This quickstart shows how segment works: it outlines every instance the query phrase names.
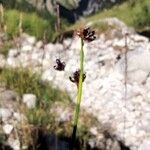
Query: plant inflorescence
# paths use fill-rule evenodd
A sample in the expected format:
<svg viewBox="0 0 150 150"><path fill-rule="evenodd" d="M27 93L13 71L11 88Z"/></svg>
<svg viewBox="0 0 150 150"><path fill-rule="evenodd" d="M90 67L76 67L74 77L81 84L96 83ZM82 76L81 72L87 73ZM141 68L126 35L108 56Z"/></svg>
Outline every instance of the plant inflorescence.
<svg viewBox="0 0 150 150"><path fill-rule="evenodd" d="M76 33L80 38L81 42L80 55L80 69L76 70L73 74L73 75L69 77L70 81L76 84L77 88L77 100L75 110L74 120L73 125L72 140L70 145L70 149L72 150L74 146L76 139L76 135L78 122L79 118L80 108L82 94L82 90L83 84L82 84L86 77L86 74L84 72L84 43L85 41L90 42L96 39L95 32L96 31L92 31L89 27L85 28L84 28L77 31ZM60 60L61 59L56 59L56 65L53 67L57 70L62 71L65 69L65 63Z"/></svg>

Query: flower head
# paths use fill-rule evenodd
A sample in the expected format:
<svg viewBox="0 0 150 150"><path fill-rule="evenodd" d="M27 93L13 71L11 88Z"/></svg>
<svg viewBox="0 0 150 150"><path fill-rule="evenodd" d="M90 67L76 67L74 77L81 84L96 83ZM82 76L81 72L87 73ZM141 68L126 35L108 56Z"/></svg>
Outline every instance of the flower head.
<svg viewBox="0 0 150 150"><path fill-rule="evenodd" d="M78 70L74 72L71 78L71 75L69 78L71 82L76 83L77 86L79 84L80 74L80 70ZM83 78L82 76L83 79L83 83L86 77L86 74L84 73L83 72Z"/></svg>
<svg viewBox="0 0 150 150"><path fill-rule="evenodd" d="M54 69L60 71L64 71L66 65L64 61L63 63L60 59L56 59L56 66L55 64Z"/></svg>
<svg viewBox="0 0 150 150"><path fill-rule="evenodd" d="M95 32L96 31L92 31L89 27L82 29L78 31L77 30L77 35L83 39L85 41L91 42L92 41L96 39Z"/></svg>

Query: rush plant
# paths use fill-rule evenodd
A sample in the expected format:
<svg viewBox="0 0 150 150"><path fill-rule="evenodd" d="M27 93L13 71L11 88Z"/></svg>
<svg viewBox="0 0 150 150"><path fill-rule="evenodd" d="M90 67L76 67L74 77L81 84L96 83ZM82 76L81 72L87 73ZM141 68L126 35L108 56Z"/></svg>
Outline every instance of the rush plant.
<svg viewBox="0 0 150 150"><path fill-rule="evenodd" d="M89 27L87 28L81 29L76 32L76 33L80 38L81 42L80 55L80 69L76 70L73 74L73 75L69 77L70 81L76 84L77 88L77 98L76 102L75 113L73 121L73 129L71 142L70 146L70 150L73 150L76 139L76 135L78 123L80 111L80 107L82 95L83 80L84 81L86 77L86 74L84 72L84 43L85 41L90 42L94 40L95 40L96 36L95 35L95 31L91 31ZM60 71L64 71L65 67L66 64L58 59L56 59L56 65L54 67L55 69Z"/></svg>

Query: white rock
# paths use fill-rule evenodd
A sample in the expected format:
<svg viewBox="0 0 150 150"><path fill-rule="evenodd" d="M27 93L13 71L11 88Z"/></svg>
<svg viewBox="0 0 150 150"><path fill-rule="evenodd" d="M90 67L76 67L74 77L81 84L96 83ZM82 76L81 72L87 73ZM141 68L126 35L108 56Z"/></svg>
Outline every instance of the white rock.
<svg viewBox="0 0 150 150"><path fill-rule="evenodd" d="M18 59L12 57L8 57L7 60L7 64L12 67L15 68L20 66L20 63Z"/></svg>
<svg viewBox="0 0 150 150"><path fill-rule="evenodd" d="M91 129L90 127L90 131L93 135L97 135L98 133L97 128L96 127L92 127Z"/></svg>
<svg viewBox="0 0 150 150"><path fill-rule="evenodd" d="M74 50L75 48L75 50L80 49L80 40L81 39L78 38L74 39L74 40L71 45L70 49Z"/></svg>
<svg viewBox="0 0 150 150"><path fill-rule="evenodd" d="M41 61L42 61L44 53L42 52L44 51L41 51L37 53L32 53L31 59L34 60L36 60L40 62Z"/></svg>
<svg viewBox="0 0 150 150"><path fill-rule="evenodd" d="M8 109L4 108L0 108L0 118L5 119L3 120L7 120L10 116L11 118L12 112L12 111Z"/></svg>
<svg viewBox="0 0 150 150"><path fill-rule="evenodd" d="M63 45L59 43L57 43L56 42L55 47L56 52L57 50L60 51L64 50Z"/></svg>
<svg viewBox="0 0 150 150"><path fill-rule="evenodd" d="M12 138L8 140L8 144L12 146L11 147L15 150L20 150L20 141L16 139L12 139Z"/></svg>
<svg viewBox="0 0 150 150"><path fill-rule="evenodd" d="M14 57L18 55L18 50L16 49L10 49L8 53L8 57Z"/></svg>
<svg viewBox="0 0 150 150"><path fill-rule="evenodd" d="M30 44L32 45L35 44L36 40L36 38L32 36L29 37L25 40Z"/></svg>
<svg viewBox="0 0 150 150"><path fill-rule="evenodd" d="M141 129L147 132L150 132L150 125L149 127L150 122L150 118L149 117L149 121L144 118L143 118L141 126L140 130Z"/></svg>
<svg viewBox="0 0 150 150"><path fill-rule="evenodd" d="M30 45L24 45L21 50L24 52L28 52L32 51L33 47Z"/></svg>
<svg viewBox="0 0 150 150"><path fill-rule="evenodd" d="M130 128L129 128L131 136L135 136L137 134L138 130L136 127L132 127Z"/></svg>
<svg viewBox="0 0 150 150"><path fill-rule="evenodd" d="M52 64L51 63L49 59L44 59L42 62L43 69L45 70L50 68Z"/></svg>
<svg viewBox="0 0 150 150"><path fill-rule="evenodd" d="M146 87L149 91L150 89L150 77L148 78L147 79L146 83Z"/></svg>
<svg viewBox="0 0 150 150"><path fill-rule="evenodd" d="M122 47L122 49L125 45L125 41L123 40L118 40L116 39L113 44L114 47Z"/></svg>
<svg viewBox="0 0 150 150"><path fill-rule="evenodd" d="M148 51L142 53L137 51L137 52L136 51L128 53L128 71L133 71L141 69L142 70L148 73L149 73L150 69L150 60L149 62L150 56L150 52L146 52Z"/></svg>
<svg viewBox="0 0 150 150"><path fill-rule="evenodd" d="M31 56L30 58L31 54L27 55L26 53L21 53L18 58L19 60L22 64L28 62L32 61L31 60Z"/></svg>
<svg viewBox="0 0 150 150"><path fill-rule="evenodd" d="M38 48L38 49L42 47L43 46L43 42L42 41L38 41L36 44L36 48Z"/></svg>
<svg viewBox="0 0 150 150"><path fill-rule="evenodd" d="M3 129L4 133L9 135L12 131L14 127L10 124L7 124L3 126Z"/></svg>
<svg viewBox="0 0 150 150"><path fill-rule="evenodd" d="M43 82L44 81L52 81L54 79L54 75L50 69L48 69L44 71L41 78Z"/></svg>
<svg viewBox="0 0 150 150"><path fill-rule="evenodd" d="M150 92L148 92L147 95L148 100L150 103Z"/></svg>
<svg viewBox="0 0 150 150"><path fill-rule="evenodd" d="M23 97L23 103L25 103L28 108L34 108L36 105L36 95L32 94L24 94Z"/></svg>
<svg viewBox="0 0 150 150"><path fill-rule="evenodd" d="M14 111L13 117L19 122L27 120L26 119L26 118L23 114L15 112Z"/></svg>
<svg viewBox="0 0 150 150"><path fill-rule="evenodd" d="M146 80L146 78L148 74L148 73L144 71L139 69L139 70L134 71L130 71L128 74L128 80L130 83L134 82L141 83Z"/></svg>
<svg viewBox="0 0 150 150"><path fill-rule="evenodd" d="M137 34L134 34L130 36L134 41L139 42L148 42L148 38L147 38L143 36L141 36Z"/></svg>
<svg viewBox="0 0 150 150"><path fill-rule="evenodd" d="M63 42L63 43L65 46L66 47L70 46L72 42L72 39L68 38L70 39L65 39Z"/></svg>
<svg viewBox="0 0 150 150"><path fill-rule="evenodd" d="M150 140L148 141L144 141L140 146L138 150L149 150L150 148Z"/></svg>
<svg viewBox="0 0 150 150"><path fill-rule="evenodd" d="M44 48L47 52L48 49L49 51L53 51L55 49L55 45L51 43L49 43L45 45Z"/></svg>
<svg viewBox="0 0 150 150"><path fill-rule="evenodd" d="M94 139L89 139L89 142L88 143L92 149L96 146L96 139L92 138Z"/></svg>

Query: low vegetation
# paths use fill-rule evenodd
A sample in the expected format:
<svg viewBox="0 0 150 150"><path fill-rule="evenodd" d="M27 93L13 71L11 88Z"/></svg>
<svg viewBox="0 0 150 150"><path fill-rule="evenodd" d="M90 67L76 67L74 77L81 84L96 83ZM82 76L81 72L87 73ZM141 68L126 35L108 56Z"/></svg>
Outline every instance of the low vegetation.
<svg viewBox="0 0 150 150"><path fill-rule="evenodd" d="M25 114L28 120L28 124L23 125L23 123L21 126L23 134L22 138L26 138L25 141L32 142L31 135L32 134L28 131L33 131L36 129L42 130L47 132L56 134L57 135L65 136L70 138L72 130L72 124L71 120L67 121L63 123L57 121L57 117L58 117L55 112L56 107L57 108L62 108L65 110L69 108L73 114L73 111L74 105L70 100L70 98L66 92L55 88L50 84L46 83L42 83L40 79L40 75L33 73L29 70L26 70L21 68L13 69L8 68L4 68L0 70L0 83L5 83L5 85L7 89L11 89L15 91L19 94L21 100L23 94L26 93L32 93L36 95L38 100L37 103L36 107L32 109L29 109L20 102L20 108L21 112ZM78 137L80 142L85 146L87 141L91 135L88 130L93 124L98 123L96 119L89 114L88 114L83 110L82 112L81 110L81 115L80 122L78 130ZM35 134L33 138L38 138ZM0 136L0 138L0 143L2 140ZM83 123L86 121L86 124Z"/></svg>
<svg viewBox="0 0 150 150"><path fill-rule="evenodd" d="M54 35L53 36L54 29L55 19L52 15L49 20L44 19L36 14L35 12L33 13L29 13L21 12L17 10L6 10L4 13L4 23L6 26L6 33L7 33L9 37L11 37L15 36L19 34L19 28L20 16L22 13L22 28L23 32L30 33L28 34L36 36L39 40L40 39L46 38L46 39L51 41L52 40Z"/></svg>
<svg viewBox="0 0 150 150"><path fill-rule="evenodd" d="M125 22L128 25L134 27L137 31L150 29L150 11L149 7L150 5L150 1L148 0L129 0L119 5L116 5L110 9L106 9L97 13L94 15L87 17L83 20L79 21L74 25L69 28L74 29L75 29L82 26L82 27L86 25L87 23L100 20L105 18L108 17L116 17L121 20Z"/></svg>
<svg viewBox="0 0 150 150"><path fill-rule="evenodd" d="M38 100L42 100L49 103L56 101L69 101L70 99L67 93L59 90L58 88L54 88L52 85L52 84L47 83L45 84L40 81L40 75L33 73L29 70L25 70L21 68L16 68L18 69L5 69L1 70L0 75L0 81L2 81L5 83L6 83L7 88L15 90L21 97L24 93L32 93L36 95L38 99Z"/></svg>
<svg viewBox="0 0 150 150"><path fill-rule="evenodd" d="M35 108L33 109L26 109L26 107L24 107L21 109L26 115L30 124L32 124L36 126L41 126L46 127L50 125L55 126L54 120L55 114L50 113L50 109L54 104L56 102L62 103L63 105L71 103L70 100L70 98L66 92L53 87L52 84L46 83L42 83L40 80L40 76L36 74L31 72L30 70L18 69L11 69L7 68L0 70L0 83L5 83L5 85L7 89L11 89L18 93L21 99L23 94L28 93L32 93L36 95L37 97L37 104ZM22 104L21 100L20 103L21 104Z"/></svg>
<svg viewBox="0 0 150 150"><path fill-rule="evenodd" d="M33 73L29 70L27 70L19 68L15 69L6 68L0 70L0 83L5 83L5 85L7 89L11 89L17 92L21 98L24 93L32 93L36 95L37 97L37 104L35 109L31 109L26 111L29 121L32 124L39 126L43 125L44 126L51 124L54 121L55 115L50 113L50 108L54 106L57 107L63 107L65 108L70 107L73 111L74 104L72 103L70 98L67 92L57 89L59 88L54 88L52 84L46 83L42 83L40 79L40 75ZM85 119L85 116L83 112L84 118L82 119ZM90 119L88 120L92 120L91 116Z"/></svg>
<svg viewBox="0 0 150 150"><path fill-rule="evenodd" d="M6 57L8 55L9 49L13 47L13 44L11 40L7 40L9 41L2 41L4 42L0 44L0 54L2 54Z"/></svg>

